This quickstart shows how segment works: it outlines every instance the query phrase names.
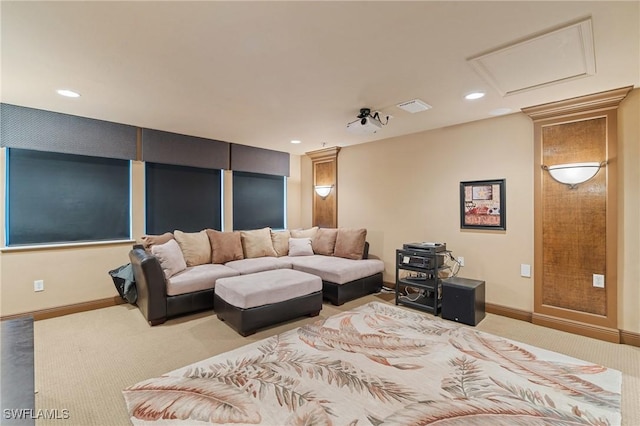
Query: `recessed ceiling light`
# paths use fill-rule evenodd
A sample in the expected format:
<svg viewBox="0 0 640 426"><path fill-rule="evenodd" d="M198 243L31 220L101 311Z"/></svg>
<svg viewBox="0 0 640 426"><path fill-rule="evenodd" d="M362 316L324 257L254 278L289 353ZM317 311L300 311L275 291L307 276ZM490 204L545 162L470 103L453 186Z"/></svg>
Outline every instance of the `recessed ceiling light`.
<svg viewBox="0 0 640 426"><path fill-rule="evenodd" d="M291 143L294 144L299 144L302 142L299 140L291 140Z"/></svg>
<svg viewBox="0 0 640 426"><path fill-rule="evenodd" d="M510 108L505 108L507 107L503 108L498 108L493 110L489 112L490 115L497 116L507 114L511 112L513 110Z"/></svg>
<svg viewBox="0 0 640 426"><path fill-rule="evenodd" d="M57 90L57 92L59 95L67 97L74 98L80 97L80 94L74 91L66 89L61 89Z"/></svg>
<svg viewBox="0 0 640 426"><path fill-rule="evenodd" d="M471 100L479 99L485 96L485 93L483 92L474 92L467 94L464 99Z"/></svg>

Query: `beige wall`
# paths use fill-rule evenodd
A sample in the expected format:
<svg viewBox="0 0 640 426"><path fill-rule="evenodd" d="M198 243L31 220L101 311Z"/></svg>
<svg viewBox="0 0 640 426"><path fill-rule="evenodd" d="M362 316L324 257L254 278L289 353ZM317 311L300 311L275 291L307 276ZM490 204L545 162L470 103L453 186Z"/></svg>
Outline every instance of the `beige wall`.
<svg viewBox="0 0 640 426"><path fill-rule="evenodd" d="M420 241L444 241L454 255L465 257L465 265L459 276L486 280L486 302L529 312L533 311L533 278L520 277L520 264L533 264L533 123L526 115L518 113L512 115L365 144L342 148L338 158L338 225L349 227L366 227L372 253L385 261L384 280L390 282L395 281L395 250L405 242ZM621 104L619 114L619 154L622 159L620 182L621 196L619 254L619 328L631 332L640 333L640 187L640 147L640 89L636 89ZM460 229L459 198L459 181L506 178L507 231L473 231ZM311 191L311 162L307 157L302 161L303 187ZM303 203L303 225L308 226L311 221L311 212Z"/></svg>
<svg viewBox="0 0 640 426"><path fill-rule="evenodd" d="M444 241L456 256L464 256L466 265L459 275L487 281L487 302L530 312L533 308L533 278L520 278L520 263L533 263L533 124L523 113L366 144L342 148L338 158L338 225L348 227L367 227L372 253L385 261L385 281L394 282L395 249L407 241ZM7 315L95 300L117 295L107 271L126 262L130 243L115 245L0 252L0 315ZM619 260L619 329L640 334L640 189L640 89L636 89L620 104L618 134L620 159ZM459 181L506 178L507 206L507 232L465 231L459 230ZM312 168L308 157L291 156L291 177L288 181L288 228L306 227L311 224ZM144 165L139 162L133 162L133 237L141 236L144 224ZM3 205L0 219L4 224L4 149L0 149L0 193ZM225 224L229 230L231 197L225 192ZM36 278L45 280L45 292L33 293L33 282Z"/></svg>
<svg viewBox="0 0 640 426"><path fill-rule="evenodd" d="M108 271L128 262L128 253L131 247L131 242L112 244L99 244L63 246L20 250L14 249L3 249L0 253L0 315L4 316L92 301L118 296ZM132 163L132 227L134 240L144 234L144 163L136 161ZM300 227L300 157L291 155L291 175L287 185L288 200L287 213L290 227ZM231 172L225 172L225 191L224 198L225 230L232 230L232 221ZM0 149L1 168L0 179L2 202L1 219L4 224L5 200L4 192L5 160L5 149ZM45 291L37 293L33 291L33 280L44 280Z"/></svg>
<svg viewBox="0 0 640 426"><path fill-rule="evenodd" d="M533 305L533 279L520 277L520 263L533 263L533 170L533 124L522 113L508 116L341 149L339 157L339 210L338 218L340 226L363 226L367 228L372 253L385 261L384 281L393 282L395 278L395 250L407 242L422 241L445 242L454 255L465 257L465 266L459 276L486 280L486 297L489 302L529 311ZM507 212L507 231L460 231L459 185L461 181L495 179L506 178Z"/></svg>
<svg viewBox="0 0 640 426"><path fill-rule="evenodd" d="M621 103L618 114L618 151L620 160L619 175L619 195L618 224L619 228L618 251L618 304L619 318L618 327L623 330L633 332L640 333L640 89L635 88Z"/></svg>
<svg viewBox="0 0 640 426"><path fill-rule="evenodd" d="M302 226L301 219L301 196L301 157L297 155L290 155L290 175L287 179L287 220L286 227L292 229L299 228Z"/></svg>

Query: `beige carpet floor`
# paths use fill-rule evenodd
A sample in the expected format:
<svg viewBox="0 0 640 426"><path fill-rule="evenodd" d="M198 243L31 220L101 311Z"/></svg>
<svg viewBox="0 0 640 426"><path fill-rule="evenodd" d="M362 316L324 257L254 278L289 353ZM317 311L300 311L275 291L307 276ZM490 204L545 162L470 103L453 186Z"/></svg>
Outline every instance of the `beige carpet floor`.
<svg viewBox="0 0 640 426"><path fill-rule="evenodd" d="M69 419L37 419L36 425L130 425L122 393L125 387L215 355L316 320L306 317L264 330L246 338L240 336L211 312L197 314L169 321L161 326L149 327L136 307L127 304L35 322L35 347L36 408L43 410L68 410ZM622 425L640 426L640 348L614 344L562 332L487 313L486 318L476 327L480 330L616 369L623 373L622 390ZM389 300L389 295L368 296L337 307L326 303L320 315L327 317L371 301Z"/></svg>

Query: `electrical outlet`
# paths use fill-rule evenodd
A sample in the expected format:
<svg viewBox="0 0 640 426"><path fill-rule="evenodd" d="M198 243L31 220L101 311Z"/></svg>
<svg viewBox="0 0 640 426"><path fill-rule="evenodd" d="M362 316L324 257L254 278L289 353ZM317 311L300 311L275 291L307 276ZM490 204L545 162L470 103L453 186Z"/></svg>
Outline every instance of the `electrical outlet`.
<svg viewBox="0 0 640 426"><path fill-rule="evenodd" d="M521 276L524 277L531 277L531 265L527 264L521 264Z"/></svg>
<svg viewBox="0 0 640 426"><path fill-rule="evenodd" d="M461 256L457 258L458 262L461 267L464 267L465 265L465 261L464 257L461 257Z"/></svg>
<svg viewBox="0 0 640 426"><path fill-rule="evenodd" d="M602 288L606 287L605 286L605 276L600 274L593 274L593 287Z"/></svg>
<svg viewBox="0 0 640 426"><path fill-rule="evenodd" d="M44 291L44 281L42 280L35 280L33 283L34 287L34 291L37 292Z"/></svg>

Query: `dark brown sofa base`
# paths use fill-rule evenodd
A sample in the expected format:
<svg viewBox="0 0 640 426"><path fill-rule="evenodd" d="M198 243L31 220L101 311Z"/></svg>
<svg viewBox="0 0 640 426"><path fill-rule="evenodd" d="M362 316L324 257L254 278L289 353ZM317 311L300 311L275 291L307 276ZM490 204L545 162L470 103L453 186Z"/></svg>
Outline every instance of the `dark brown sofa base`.
<svg viewBox="0 0 640 426"><path fill-rule="evenodd" d="M214 289L208 289L190 293L173 296L167 296L167 317L174 317L185 314L213 308L213 303Z"/></svg>
<svg viewBox="0 0 640 426"><path fill-rule="evenodd" d="M322 291L317 292L291 299L282 302L246 309L238 308L228 303L217 295L214 296L214 309L219 319L226 322L241 335L245 337L254 333L261 328L273 325L305 315L314 316L318 315L322 307Z"/></svg>
<svg viewBox="0 0 640 426"><path fill-rule="evenodd" d="M150 325L158 325L164 323L167 319L204 310L213 308L213 298L214 290L210 289L174 296L166 296L166 286L164 274L158 260L139 246L135 246L130 252L129 257L133 268L138 294L137 305Z"/></svg>
<svg viewBox="0 0 640 426"><path fill-rule="evenodd" d="M213 289L209 289L196 292L173 296L167 296L166 301L166 308L167 316L162 318L148 321L151 326L162 324L168 319L169 319L193 313L200 311L213 309L214 303L213 304L214 291Z"/></svg>
<svg viewBox="0 0 640 426"><path fill-rule="evenodd" d="M323 297L335 305L341 305L348 301L373 293L381 291L383 283L383 276L381 272L373 275L356 280L343 284L337 284L323 280Z"/></svg>

